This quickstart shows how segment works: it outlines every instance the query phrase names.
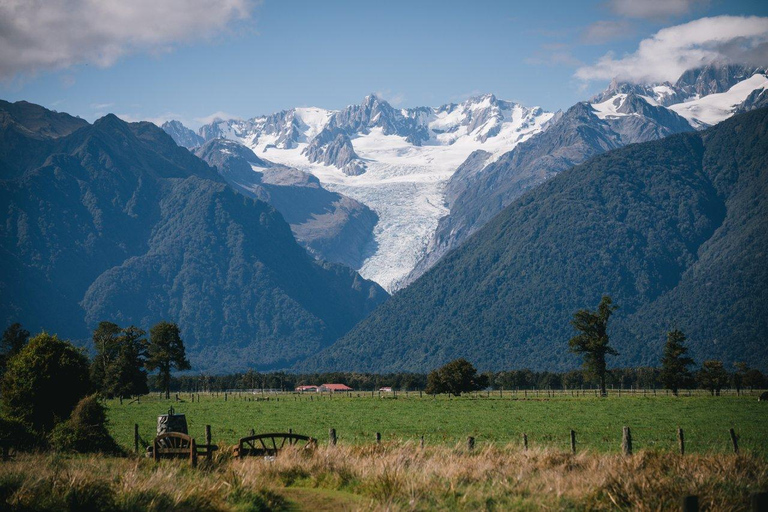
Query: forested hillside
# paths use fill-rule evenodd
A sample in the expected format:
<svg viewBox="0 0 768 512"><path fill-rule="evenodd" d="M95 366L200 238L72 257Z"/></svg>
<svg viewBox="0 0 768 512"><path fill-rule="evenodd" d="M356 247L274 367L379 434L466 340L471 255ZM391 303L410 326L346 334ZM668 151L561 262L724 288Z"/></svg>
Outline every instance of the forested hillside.
<svg viewBox="0 0 768 512"><path fill-rule="evenodd" d="M344 333L386 297L384 290L346 267L314 261L294 240L290 228L278 212L265 203L238 194L211 168L150 123L126 123L111 114L92 124L28 104L0 104L2 123L0 165L0 321L5 325L18 321L31 330L45 329L76 340L87 340L90 329L103 320L146 328L162 319L179 323L195 370L222 371L252 367L283 367L326 346Z"/></svg>
<svg viewBox="0 0 768 512"><path fill-rule="evenodd" d="M704 132L675 135L659 141L633 145L601 155L559 175L518 199L463 245L369 316L337 343L300 367L320 370L425 371L457 357L466 357L485 370L529 367L533 369L568 369L579 363L566 349L573 332L569 321L574 310L596 306L603 294L610 294L619 308L609 329L620 355L610 361L619 366L658 364L666 330L674 326L687 334L694 358L723 358L728 364L741 359L763 368L768 365L768 162L768 109L734 117Z"/></svg>

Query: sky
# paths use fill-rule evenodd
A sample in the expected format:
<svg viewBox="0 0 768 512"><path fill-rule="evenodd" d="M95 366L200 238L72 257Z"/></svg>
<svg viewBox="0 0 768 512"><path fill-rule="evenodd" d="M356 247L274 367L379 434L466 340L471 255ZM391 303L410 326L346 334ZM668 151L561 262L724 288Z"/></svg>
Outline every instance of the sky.
<svg viewBox="0 0 768 512"><path fill-rule="evenodd" d="M25 100L92 121L110 112L130 121L178 119L194 129L215 117L249 118L303 105L337 109L359 102L373 92L398 107L437 106L485 93L548 110L564 109L601 91L615 75L630 81L674 81L686 67L722 59L768 65L768 2L740 0L694 0L436 1L162 0L0 0L0 98L10 101Z"/></svg>

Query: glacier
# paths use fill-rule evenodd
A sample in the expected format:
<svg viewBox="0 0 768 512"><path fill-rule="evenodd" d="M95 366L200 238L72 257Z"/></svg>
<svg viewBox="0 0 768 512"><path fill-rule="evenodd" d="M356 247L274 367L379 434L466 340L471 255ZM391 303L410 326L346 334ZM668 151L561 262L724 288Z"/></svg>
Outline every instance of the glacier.
<svg viewBox="0 0 768 512"><path fill-rule="evenodd" d="M333 111L316 108L300 108L250 120L218 120L200 130L203 136L233 139L248 147L261 158L309 173L318 178L324 188L351 197L375 211L379 218L370 245L365 251L368 256L358 270L363 277L376 281L389 292L394 292L424 254L441 218L449 213L445 205L445 185L460 165L477 149L491 153L489 163L545 128L554 115L537 107L531 108L498 99L490 94L435 108L396 109L373 95L366 97L362 105L349 107L343 111ZM355 153L366 169L360 175L347 175L339 166L309 161L305 150L311 141L330 126L349 136Z"/></svg>

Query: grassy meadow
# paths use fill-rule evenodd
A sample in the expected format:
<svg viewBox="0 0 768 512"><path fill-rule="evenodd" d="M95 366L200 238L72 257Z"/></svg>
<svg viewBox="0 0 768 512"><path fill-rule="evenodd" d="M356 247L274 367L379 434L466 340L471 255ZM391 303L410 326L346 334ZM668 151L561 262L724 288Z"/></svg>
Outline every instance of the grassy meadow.
<svg viewBox="0 0 768 512"><path fill-rule="evenodd" d="M635 450L677 451L677 427L684 429L687 453L732 452L728 431L733 427L738 434L740 451L768 458L768 403L757 402L757 394L713 396L701 393L676 398L659 393L611 395L603 400L592 395L576 397L558 394L549 398L545 392L523 394L506 392L501 398L498 391L454 398L400 393L382 398L363 393L341 396L298 395L291 393L268 395L268 402L260 395L246 394L210 395L179 394L180 401L163 399L156 394L141 398L140 403L108 401L109 427L117 441L128 450L133 448L133 424L138 423L141 440L148 443L155 435L156 417L174 406L175 412L186 414L191 434L199 440L203 439L205 425L211 425L213 442L230 446L253 429L258 433L292 431L317 438L322 444L327 442L329 428L336 428L339 444L364 445L373 442L377 431L384 441L416 443L423 434L426 445L453 446L475 436L478 448L490 444L498 446L521 444L523 433L527 434L530 447L569 450L569 430L576 430L577 449L603 453L619 452L622 426L630 426Z"/></svg>
<svg viewBox="0 0 768 512"><path fill-rule="evenodd" d="M758 402L756 394L714 397L701 393L678 397L637 393L599 399L593 395L496 393L449 398L399 394L382 398L363 393L345 396L278 394L265 396L249 394L221 394L179 395L180 400L166 400L154 393L136 402L108 400L109 428L128 453L133 449L133 424L139 423L142 445L153 439L157 415L173 407L177 413L186 413L191 434L203 442L205 425L212 425L213 441L222 447L211 460L201 459L197 469L184 460L155 462L142 456L115 457L48 453L21 454L0 465L0 500L5 510L206 511L481 510L676 510L684 496L698 495L701 510L748 511L752 494L768 491L768 404ZM321 440L315 450L286 449L274 458L232 459L231 446L252 428L258 433L293 430ZM622 426L631 426L635 453L629 457L619 453ZM677 454L676 427L685 430L686 455ZM740 453L734 455L728 433L733 427L739 435ZM570 453L569 430L577 432L577 453ZM328 428L337 429L338 445L328 445ZM475 450L468 450L466 436L476 437ZM528 436L529 450L522 449L522 433ZM382 433L382 443L375 444L375 432Z"/></svg>

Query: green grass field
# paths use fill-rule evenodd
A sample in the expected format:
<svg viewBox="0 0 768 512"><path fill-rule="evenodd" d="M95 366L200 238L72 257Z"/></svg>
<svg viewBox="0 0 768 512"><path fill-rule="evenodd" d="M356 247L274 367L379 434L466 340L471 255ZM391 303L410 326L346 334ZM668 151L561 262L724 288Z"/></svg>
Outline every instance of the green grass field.
<svg viewBox="0 0 768 512"><path fill-rule="evenodd" d="M155 436L156 418L173 406L176 412L186 414L191 434L202 442L205 424L211 425L214 444L233 444L253 428L257 433L294 431L327 442L329 427L337 430L339 443L360 444L373 442L376 432L380 432L384 441L416 441L423 435L427 444L454 445L473 435L479 447L486 443L501 445L521 442L523 433L527 433L530 446L568 449L570 429L577 432L577 449L601 452L617 452L620 447L622 426L630 426L635 450L677 451L676 427L684 428L687 452L726 452L732 450L728 430L733 427L738 433L740 451L768 457L768 403L759 403L756 395L714 397L702 394L686 397L627 395L606 398L559 396L549 399L543 392L537 396L506 393L502 399L497 393L491 396L450 398L446 396L419 398L418 393L380 399L363 393L349 397L336 396L332 398L285 393L271 396L269 401L253 400L260 395L229 395L226 402L222 396L202 394L192 403L189 394L180 395L181 401L160 399L157 394L143 397L139 403L108 401L108 412L111 431L119 443L127 449L133 449L133 424L138 423L142 441L147 442Z"/></svg>

